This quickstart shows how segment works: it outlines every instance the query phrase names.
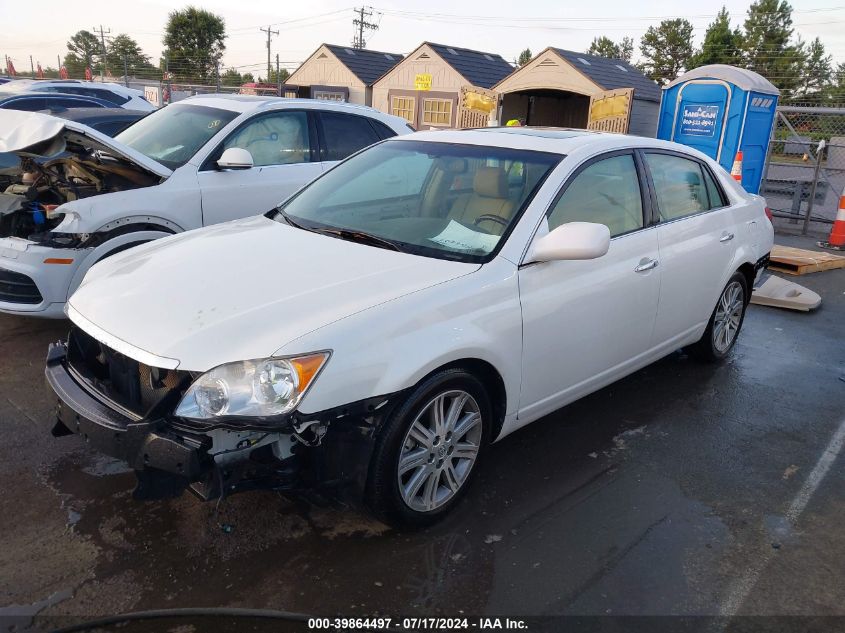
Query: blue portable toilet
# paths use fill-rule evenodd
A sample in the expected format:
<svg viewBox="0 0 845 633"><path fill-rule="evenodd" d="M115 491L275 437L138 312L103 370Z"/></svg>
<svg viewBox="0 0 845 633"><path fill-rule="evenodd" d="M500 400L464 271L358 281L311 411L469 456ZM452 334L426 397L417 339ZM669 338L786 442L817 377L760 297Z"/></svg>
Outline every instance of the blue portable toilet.
<svg viewBox="0 0 845 633"><path fill-rule="evenodd" d="M716 64L699 67L690 71L663 87L657 137L690 146L710 156L730 172L738 149L743 152L742 186L751 194L759 192L770 135L774 124L778 99L780 92L773 84L757 73L729 65Z"/></svg>

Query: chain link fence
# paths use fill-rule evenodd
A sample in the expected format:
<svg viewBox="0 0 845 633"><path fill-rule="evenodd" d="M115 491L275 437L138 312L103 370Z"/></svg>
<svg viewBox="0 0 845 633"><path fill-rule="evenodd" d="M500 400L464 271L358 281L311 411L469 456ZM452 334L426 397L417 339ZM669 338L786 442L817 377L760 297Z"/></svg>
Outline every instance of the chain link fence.
<svg viewBox="0 0 845 633"><path fill-rule="evenodd" d="M840 196L845 188L845 107L793 106L779 106L773 133L769 143L767 160L761 190L774 214L784 226L793 226L805 233L812 227L815 231L825 231L835 216Z"/></svg>

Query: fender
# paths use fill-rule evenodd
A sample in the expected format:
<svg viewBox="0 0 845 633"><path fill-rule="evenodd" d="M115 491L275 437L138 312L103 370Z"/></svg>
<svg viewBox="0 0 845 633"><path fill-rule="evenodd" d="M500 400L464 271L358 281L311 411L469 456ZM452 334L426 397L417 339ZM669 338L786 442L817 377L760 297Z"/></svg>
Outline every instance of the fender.
<svg viewBox="0 0 845 633"><path fill-rule="evenodd" d="M164 230L148 230L123 230L95 246L91 249L75 272L68 289L67 297L71 296L78 287L91 266L108 256L137 245L174 234ZM129 227L120 227L124 229Z"/></svg>

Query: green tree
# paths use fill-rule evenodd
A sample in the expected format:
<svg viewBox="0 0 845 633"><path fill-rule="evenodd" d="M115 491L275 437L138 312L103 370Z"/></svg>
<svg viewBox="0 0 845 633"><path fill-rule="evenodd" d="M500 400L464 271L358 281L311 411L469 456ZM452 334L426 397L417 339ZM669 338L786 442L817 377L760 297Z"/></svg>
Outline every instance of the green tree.
<svg viewBox="0 0 845 633"><path fill-rule="evenodd" d="M642 69L650 78L660 83L666 83L676 78L681 71L689 68L693 54L692 36L694 28L690 22L682 18L668 20L663 20L657 27L651 26L642 38L640 45L640 51L643 57Z"/></svg>
<svg viewBox="0 0 845 633"><path fill-rule="evenodd" d="M817 36L807 47L805 62L801 75L802 83L800 91L802 100L821 101L825 92L831 85L833 78L832 56L827 54L824 45Z"/></svg>
<svg viewBox="0 0 845 633"><path fill-rule="evenodd" d="M225 72L221 73L220 77L220 81L221 85L226 86L240 86L243 82L241 74L234 68L228 68Z"/></svg>
<svg viewBox="0 0 845 633"><path fill-rule="evenodd" d="M618 43L605 36L601 36L593 39L592 43L586 52L591 55L595 55L611 59L620 59L630 63L633 54L634 40L629 37L625 37Z"/></svg>
<svg viewBox="0 0 845 633"><path fill-rule="evenodd" d="M80 30L70 38L67 44L68 51L63 62L71 77L83 77L86 66L90 64L93 74L99 72L101 61L101 42L92 32L85 30Z"/></svg>
<svg viewBox="0 0 845 633"><path fill-rule="evenodd" d="M278 77L275 68L272 68L268 81L265 83L270 83L275 84L279 83L280 78L283 84L290 75L289 71L284 68L279 69Z"/></svg>
<svg viewBox="0 0 845 633"><path fill-rule="evenodd" d="M166 27L163 42L169 56L169 70L177 79L207 82L213 81L215 77L215 70L220 61L225 50L225 23L223 18L208 11L189 6L183 10L177 10L170 13Z"/></svg>
<svg viewBox="0 0 845 633"><path fill-rule="evenodd" d="M527 63L532 59L532 54L529 48L527 48L520 52L518 57L515 61L518 66L523 66Z"/></svg>
<svg viewBox="0 0 845 633"><path fill-rule="evenodd" d="M124 71L124 59L130 76L151 76L158 73L158 69L151 64L149 56L144 54L139 45L133 38L126 34L119 34L111 41L107 51L107 66L113 75L122 75Z"/></svg>
<svg viewBox="0 0 845 633"><path fill-rule="evenodd" d="M750 5L744 25L744 33L742 37L742 58L747 68L764 76L784 92L789 97L801 85L801 75L805 59L805 53L800 42L792 43L792 7L784 0L758 0Z"/></svg>
<svg viewBox="0 0 845 633"><path fill-rule="evenodd" d="M722 7L713 22L708 25L701 48L696 52L690 62L690 68L713 64L723 64L736 65L741 63L740 48L742 44L742 34L740 30L731 28L730 17L726 8Z"/></svg>

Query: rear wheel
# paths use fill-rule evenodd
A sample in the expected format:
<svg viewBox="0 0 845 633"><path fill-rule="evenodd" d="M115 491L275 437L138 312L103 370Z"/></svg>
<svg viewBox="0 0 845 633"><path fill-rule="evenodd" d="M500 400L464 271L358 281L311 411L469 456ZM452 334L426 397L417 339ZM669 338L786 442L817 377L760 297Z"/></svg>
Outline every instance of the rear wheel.
<svg viewBox="0 0 845 633"><path fill-rule="evenodd" d="M749 298L749 292L747 279L742 273L736 272L729 280L722 292L705 331L701 339L690 347L689 351L698 358L707 361L718 361L724 359L732 350L744 321L744 317Z"/></svg>
<svg viewBox="0 0 845 633"><path fill-rule="evenodd" d="M420 384L385 425L374 452L367 496L368 505L380 519L390 524L420 526L432 523L449 511L465 492L489 433L491 410L489 398L481 382L471 374L459 369L449 369L435 374Z"/></svg>

